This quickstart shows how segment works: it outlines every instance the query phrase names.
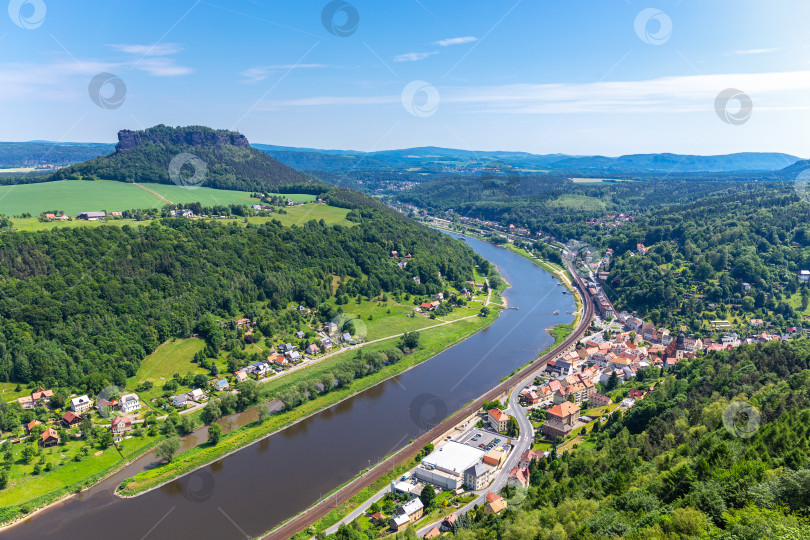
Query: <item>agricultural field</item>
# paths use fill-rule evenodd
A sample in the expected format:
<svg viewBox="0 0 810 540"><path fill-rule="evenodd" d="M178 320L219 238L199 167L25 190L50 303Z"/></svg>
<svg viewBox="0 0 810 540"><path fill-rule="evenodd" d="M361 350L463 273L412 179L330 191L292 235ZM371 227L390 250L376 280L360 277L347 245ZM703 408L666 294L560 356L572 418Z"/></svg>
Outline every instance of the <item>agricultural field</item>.
<svg viewBox="0 0 810 540"><path fill-rule="evenodd" d="M335 225L352 226L356 224L347 220L348 209L329 206L325 204L306 204L308 205L294 206L285 208L286 214L274 214L269 217L252 217L247 219L252 223L260 224L275 219L279 220L284 226L301 225L309 221L323 219L327 225Z"/></svg>
<svg viewBox="0 0 810 540"><path fill-rule="evenodd" d="M45 211L60 210L71 216L83 211L120 211L139 208L159 208L166 204L172 204L198 202L205 206L240 204L251 204L256 201L250 198L250 193L238 191L220 190L203 187L191 190L182 186L147 183L137 185L129 183L110 181L58 181L23 185L0 186L0 212L10 216L22 214L27 212L35 216ZM297 202L314 201L315 197L311 195L295 194L284 195Z"/></svg>

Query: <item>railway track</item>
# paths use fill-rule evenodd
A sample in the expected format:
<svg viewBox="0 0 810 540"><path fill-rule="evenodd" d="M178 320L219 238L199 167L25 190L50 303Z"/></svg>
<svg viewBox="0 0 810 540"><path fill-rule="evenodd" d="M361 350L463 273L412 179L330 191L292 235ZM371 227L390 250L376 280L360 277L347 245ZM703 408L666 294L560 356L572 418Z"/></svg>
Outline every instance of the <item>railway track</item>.
<svg viewBox="0 0 810 540"><path fill-rule="evenodd" d="M578 326L566 340L552 350L525 367L436 426L388 458L378 464L365 474L349 482L336 493L317 503L265 535L263 540L285 540L308 527L324 517L339 505L349 500L367 486L381 478L395 467L409 461L427 444L434 440L482 407L484 401L490 401L503 394L542 367L549 361L566 352L582 337L589 327L594 315L594 306L583 281L578 275L570 262L566 260L566 265L582 298L585 310Z"/></svg>

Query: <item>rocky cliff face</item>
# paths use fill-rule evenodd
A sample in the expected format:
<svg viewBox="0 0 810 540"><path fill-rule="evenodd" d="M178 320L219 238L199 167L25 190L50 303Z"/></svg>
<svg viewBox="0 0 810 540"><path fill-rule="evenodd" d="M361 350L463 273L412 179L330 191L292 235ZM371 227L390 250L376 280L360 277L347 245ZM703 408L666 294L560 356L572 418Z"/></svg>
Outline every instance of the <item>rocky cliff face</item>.
<svg viewBox="0 0 810 540"><path fill-rule="evenodd" d="M169 145L212 146L220 149L225 145L230 145L242 148L249 148L249 143L246 137L239 133L229 131L191 128L166 128L162 126L158 128L152 128L142 131L121 130L117 133L119 141L116 146L116 153L124 152L150 142L159 145Z"/></svg>

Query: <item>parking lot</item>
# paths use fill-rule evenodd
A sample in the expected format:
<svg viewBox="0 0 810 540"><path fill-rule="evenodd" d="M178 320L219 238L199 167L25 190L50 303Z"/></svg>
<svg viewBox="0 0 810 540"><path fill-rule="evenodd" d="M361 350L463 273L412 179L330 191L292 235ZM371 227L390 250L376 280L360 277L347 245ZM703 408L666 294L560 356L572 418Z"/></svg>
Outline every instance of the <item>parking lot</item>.
<svg viewBox="0 0 810 540"><path fill-rule="evenodd" d="M473 428L456 439L460 443L476 448L483 451L487 451L496 446L504 446L508 440L508 437L483 429L477 428Z"/></svg>

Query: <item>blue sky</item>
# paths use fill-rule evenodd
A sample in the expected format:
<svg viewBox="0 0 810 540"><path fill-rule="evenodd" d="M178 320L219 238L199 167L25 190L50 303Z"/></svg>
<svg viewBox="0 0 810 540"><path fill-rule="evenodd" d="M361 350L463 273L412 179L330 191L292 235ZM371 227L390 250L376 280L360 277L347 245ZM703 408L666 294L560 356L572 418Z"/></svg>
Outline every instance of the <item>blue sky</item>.
<svg viewBox="0 0 810 540"><path fill-rule="evenodd" d="M114 141L119 128L139 129L160 123L171 125L199 124L242 131L252 142L294 146L372 150L432 145L470 149L613 155L653 152L712 154L745 151L782 151L808 158L810 107L810 1L764 2L760 0L664 0L657 2L630 0L399 0L299 1L211 0L57 2L53 0L10 0L7 17L0 18L0 140ZM716 96L728 88L738 96L716 111ZM89 82L102 72L100 93L93 100L88 92Z"/></svg>

